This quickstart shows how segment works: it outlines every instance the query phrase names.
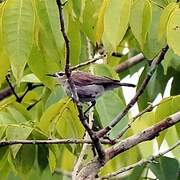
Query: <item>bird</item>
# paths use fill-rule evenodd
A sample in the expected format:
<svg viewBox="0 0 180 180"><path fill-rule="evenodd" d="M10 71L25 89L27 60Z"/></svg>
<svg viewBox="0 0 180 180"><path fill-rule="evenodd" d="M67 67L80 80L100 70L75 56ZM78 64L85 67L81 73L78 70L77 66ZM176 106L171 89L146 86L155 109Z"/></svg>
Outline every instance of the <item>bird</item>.
<svg viewBox="0 0 180 180"><path fill-rule="evenodd" d="M72 71L71 74L71 79L74 83L77 94L79 98L79 101L83 103L87 102L91 102L92 105L90 107L94 106L96 103L96 99L99 97L106 91L112 90L119 87L124 86L131 87L135 87L135 85L130 83L123 83L118 80L112 79L108 77L102 76L93 75L89 73L80 71ZM57 82L62 85L65 90L67 95L71 97L72 97L71 89L69 83L68 84L68 79L65 73L66 72L55 72L57 73L50 74L46 74L47 76L51 76L55 78L56 78Z"/></svg>

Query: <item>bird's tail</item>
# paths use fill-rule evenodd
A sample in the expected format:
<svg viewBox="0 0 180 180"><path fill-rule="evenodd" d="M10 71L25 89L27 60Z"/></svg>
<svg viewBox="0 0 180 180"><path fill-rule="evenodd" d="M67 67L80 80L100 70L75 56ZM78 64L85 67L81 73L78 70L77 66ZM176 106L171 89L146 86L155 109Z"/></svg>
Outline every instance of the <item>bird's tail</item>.
<svg viewBox="0 0 180 180"><path fill-rule="evenodd" d="M118 82L119 86L123 86L132 87L136 87L136 85L129 83L123 83L119 82L119 84Z"/></svg>

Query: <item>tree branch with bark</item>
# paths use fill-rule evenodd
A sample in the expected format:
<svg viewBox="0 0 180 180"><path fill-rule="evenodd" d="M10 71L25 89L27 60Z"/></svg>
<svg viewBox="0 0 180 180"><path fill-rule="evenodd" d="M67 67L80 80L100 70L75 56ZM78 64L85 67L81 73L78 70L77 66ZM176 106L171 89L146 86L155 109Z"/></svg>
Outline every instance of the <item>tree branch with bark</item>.
<svg viewBox="0 0 180 180"><path fill-rule="evenodd" d="M65 28L63 9L63 5L61 0L58 0L56 1L58 6L60 18L61 32L62 32L65 43L66 49L66 58L65 71L71 91L72 96L77 107L79 114L79 118L82 124L88 133L90 137L97 152L99 159L102 164L104 163L104 151L98 137L96 135L91 129L88 124L87 121L86 116L85 118L84 114L81 103L80 103L74 83L71 77L70 60L69 62L70 54L69 39L68 39Z"/></svg>
<svg viewBox="0 0 180 180"><path fill-rule="evenodd" d="M160 132L180 122L180 111L166 118L160 122L146 129L139 133L129 137L107 149L106 148L105 155L105 163L106 163L111 159L137 145L143 142L151 140L158 136L159 136ZM95 158L90 162L80 171L78 176L78 180L93 179L95 178L99 171L104 165L100 164L97 158Z"/></svg>

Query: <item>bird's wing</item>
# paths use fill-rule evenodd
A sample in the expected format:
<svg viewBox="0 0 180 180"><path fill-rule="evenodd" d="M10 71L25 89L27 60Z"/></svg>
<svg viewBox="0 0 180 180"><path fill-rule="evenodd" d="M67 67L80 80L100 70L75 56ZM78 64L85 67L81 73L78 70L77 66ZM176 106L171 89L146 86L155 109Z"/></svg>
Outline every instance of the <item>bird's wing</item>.
<svg viewBox="0 0 180 180"><path fill-rule="evenodd" d="M78 71L79 72L74 72L72 76L72 80L74 81L75 85L82 86L92 85L93 84L100 85L112 83L116 84L117 83L118 85L119 81L118 80L114 80L110 78L106 77L95 76L88 73L86 73Z"/></svg>

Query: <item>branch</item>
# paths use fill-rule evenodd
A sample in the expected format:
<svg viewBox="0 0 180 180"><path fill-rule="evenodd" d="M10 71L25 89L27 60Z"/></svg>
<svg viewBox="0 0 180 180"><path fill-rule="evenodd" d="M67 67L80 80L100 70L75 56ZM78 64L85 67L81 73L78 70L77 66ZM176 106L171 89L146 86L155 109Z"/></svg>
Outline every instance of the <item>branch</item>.
<svg viewBox="0 0 180 180"><path fill-rule="evenodd" d="M72 71L82 67L93 63L100 59L104 59L102 58L106 57L106 55L101 55L95 58L91 59L89 59L89 60L77 65L72 67L73 68L70 68Z"/></svg>
<svg viewBox="0 0 180 180"><path fill-rule="evenodd" d="M117 141L117 139L119 139L127 132L130 127L131 129L132 124L138 119L138 117L142 116L144 113L152 111L154 108L155 107L159 105L160 104L158 104L154 106L151 105L153 104L149 104L148 107L147 107L142 111L134 117L132 119L127 125L120 133L116 138L115 140Z"/></svg>
<svg viewBox="0 0 180 180"><path fill-rule="evenodd" d="M71 78L71 72L69 64L70 63L69 60L70 54L69 41L65 30L64 21L63 8L62 4L62 0L56 0L58 6L60 17L60 21L61 29L64 39L66 47L66 58L65 73L67 77L69 86L71 91L72 97L75 102L76 105L79 113L79 117L82 124L88 133L91 138L93 142L93 144L97 152L99 157L99 161L103 164L104 160L104 151L98 138L94 132L90 129L86 119L83 112L81 102L80 104L79 98L77 94L77 92L73 81Z"/></svg>
<svg viewBox="0 0 180 180"><path fill-rule="evenodd" d="M180 121L180 111L166 118L162 121L152 126L151 127L144 130L138 134L137 134L126 139L115 145L106 150L107 159L111 159L121 153L144 141L151 140L155 138L157 136L159 136L159 133L164 130L172 126Z"/></svg>
<svg viewBox="0 0 180 180"><path fill-rule="evenodd" d="M93 144L92 140L76 139L56 139L54 140L1 140L0 143L0 147L11 145L20 144ZM101 140L101 143L104 144L110 144L112 143L107 140Z"/></svg>
<svg viewBox="0 0 180 180"><path fill-rule="evenodd" d="M120 64L115 68L115 71L118 73L122 72L127 69L138 63L142 62L144 59L144 55L141 53L137 54L137 55L132 57Z"/></svg>
<svg viewBox="0 0 180 180"><path fill-rule="evenodd" d="M135 95L127 105L122 112L117 115L110 123L109 125L97 132L97 136L100 137L104 136L107 133L115 126L116 126L116 124L120 122L122 118L126 115L133 105L137 102L139 98L143 93L148 84L156 69L161 62L164 58L165 55L169 48L168 45L166 47L162 49L158 57L154 58L154 59L151 64L149 71L141 85L137 91Z"/></svg>
<svg viewBox="0 0 180 180"><path fill-rule="evenodd" d="M138 166L142 166L152 162L157 159L171 151L180 145L180 140L175 144L171 146L171 147L164 151L159 153L158 154L153 156L149 156L147 159L143 160L143 159L133 164L126 167L122 168L119 170L115 172L109 174L100 178L101 179L109 179L118 175L125 172L130 170Z"/></svg>
<svg viewBox="0 0 180 180"><path fill-rule="evenodd" d="M160 122L146 129L139 133L128 138L109 148L105 151L106 159L105 163L107 163L109 160L135 146L136 145L146 141L151 140L158 136L160 132L180 122L180 111L166 118ZM101 167L103 167L103 165L98 162L97 158L94 158L94 160L86 165L79 173L78 180L85 179L93 179L98 173Z"/></svg>
<svg viewBox="0 0 180 180"><path fill-rule="evenodd" d="M90 144L86 144L84 143L79 156L76 163L75 164L72 174L72 179L75 180L76 180L76 178L78 174L79 170L80 170L84 160L84 156L86 155L86 150L87 150L89 146L88 145ZM92 128L93 126L93 113L92 109L89 113L89 127ZM90 138L87 132L85 134L84 140L89 140Z"/></svg>
<svg viewBox="0 0 180 180"><path fill-rule="evenodd" d="M16 94L14 87L11 83L9 79L10 76L8 75L10 74L6 75L6 80L12 92L16 98L17 103L18 102L21 102L21 98Z"/></svg>
<svg viewBox="0 0 180 180"><path fill-rule="evenodd" d="M66 59L65 72L68 78L69 76L70 78L70 64L69 66L70 62L69 60L70 58L70 53L69 40L66 33L65 28L64 18L63 9L63 5L66 5L62 3L62 0L56 0L58 6L60 18L61 31L65 42L66 50Z"/></svg>

